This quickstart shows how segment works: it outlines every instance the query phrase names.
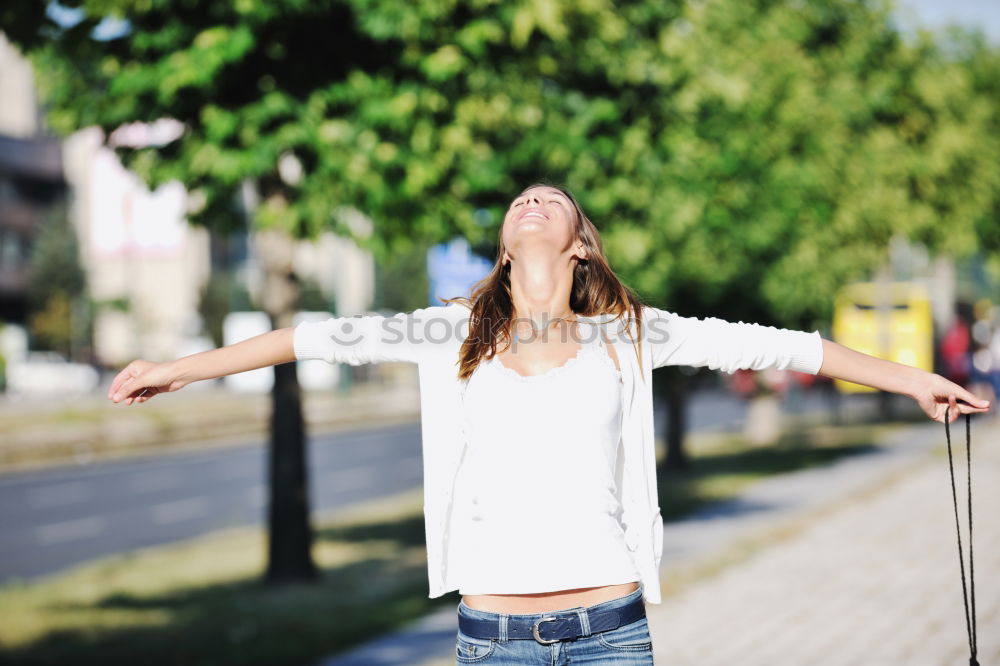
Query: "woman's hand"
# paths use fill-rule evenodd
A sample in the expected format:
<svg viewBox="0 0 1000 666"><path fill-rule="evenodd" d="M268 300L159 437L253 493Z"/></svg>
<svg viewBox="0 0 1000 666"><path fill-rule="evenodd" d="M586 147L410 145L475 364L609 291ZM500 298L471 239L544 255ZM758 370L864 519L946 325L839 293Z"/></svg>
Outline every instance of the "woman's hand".
<svg viewBox="0 0 1000 666"><path fill-rule="evenodd" d="M990 406L988 401L978 398L960 386L936 374L927 373L925 384L913 393L913 397L926 414L932 419L943 423L947 410L950 423L955 421L960 414L966 414L986 412ZM959 399L969 404L958 403Z"/></svg>
<svg viewBox="0 0 1000 666"><path fill-rule="evenodd" d="M157 363L141 360L135 360L128 364L114 379L108 391L108 398L117 403L123 400L127 406L135 402L144 403L159 393L175 391L185 386L187 382L181 380L174 364L170 363Z"/></svg>
<svg viewBox="0 0 1000 666"><path fill-rule="evenodd" d="M818 374L912 397L931 419L943 423L946 410L949 406L949 423L958 418L959 413L966 414L985 412L990 408L989 402L975 396L960 386L939 375L914 367L874 357L849 348L827 339L823 339L823 362ZM959 404L959 399L968 404Z"/></svg>

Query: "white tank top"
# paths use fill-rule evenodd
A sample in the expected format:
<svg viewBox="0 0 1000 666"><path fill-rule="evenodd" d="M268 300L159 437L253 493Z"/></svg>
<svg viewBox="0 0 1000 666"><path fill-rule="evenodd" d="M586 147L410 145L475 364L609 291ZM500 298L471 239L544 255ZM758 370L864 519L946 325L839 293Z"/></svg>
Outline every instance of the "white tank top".
<svg viewBox="0 0 1000 666"><path fill-rule="evenodd" d="M581 349L566 363L537 376L523 376L502 364L498 357L482 362L463 388L463 417L467 446L456 481L453 564L458 573L459 594L501 594L534 593L632 582L641 579L624 539L614 477L621 427L622 379L595 326L579 325Z"/></svg>

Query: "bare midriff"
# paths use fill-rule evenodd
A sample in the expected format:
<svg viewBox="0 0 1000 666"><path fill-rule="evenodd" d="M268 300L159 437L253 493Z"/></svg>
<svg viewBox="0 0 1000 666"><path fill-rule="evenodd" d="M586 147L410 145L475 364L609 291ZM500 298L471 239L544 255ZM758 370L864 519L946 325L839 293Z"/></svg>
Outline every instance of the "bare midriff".
<svg viewBox="0 0 1000 666"><path fill-rule="evenodd" d="M498 613L528 614L557 611L581 606L586 607L625 596L639 588L638 581L614 585L573 589L531 594L493 594L463 595L462 599L465 605L472 609Z"/></svg>

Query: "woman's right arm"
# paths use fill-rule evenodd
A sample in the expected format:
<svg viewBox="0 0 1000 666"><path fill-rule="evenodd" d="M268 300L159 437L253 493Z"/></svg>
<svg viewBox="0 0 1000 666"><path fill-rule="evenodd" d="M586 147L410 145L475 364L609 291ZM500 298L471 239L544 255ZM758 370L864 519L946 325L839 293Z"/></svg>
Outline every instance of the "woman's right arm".
<svg viewBox="0 0 1000 666"><path fill-rule="evenodd" d="M237 343L162 363L139 360L132 361L114 378L108 392L109 399L116 403L123 401L129 406L134 402L145 402L158 393L175 391L195 381L210 379L296 360L293 345L294 328L287 327L258 335Z"/></svg>
<svg viewBox="0 0 1000 666"><path fill-rule="evenodd" d="M320 321L302 322L296 326L264 333L241 342L163 363L138 360L132 362L115 377L107 395L114 402L144 402L159 393L175 391L193 382L298 360L321 359L331 363L357 365L390 361L418 362L428 354L434 354L436 349L449 350L461 342L468 323L468 308L459 303L418 309L389 316L371 315L348 317L333 317Z"/></svg>

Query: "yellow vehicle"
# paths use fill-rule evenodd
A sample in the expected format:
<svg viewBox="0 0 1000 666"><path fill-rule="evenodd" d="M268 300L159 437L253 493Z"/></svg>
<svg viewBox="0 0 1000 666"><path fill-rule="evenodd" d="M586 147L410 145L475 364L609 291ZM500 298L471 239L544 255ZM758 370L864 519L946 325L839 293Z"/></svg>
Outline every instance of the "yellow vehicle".
<svg viewBox="0 0 1000 666"><path fill-rule="evenodd" d="M914 283L869 282L849 284L841 290L835 300L832 333L834 341L856 350L881 358L933 371L933 324L929 296L924 286ZM844 393L875 392L873 388L835 379L835 386Z"/></svg>

